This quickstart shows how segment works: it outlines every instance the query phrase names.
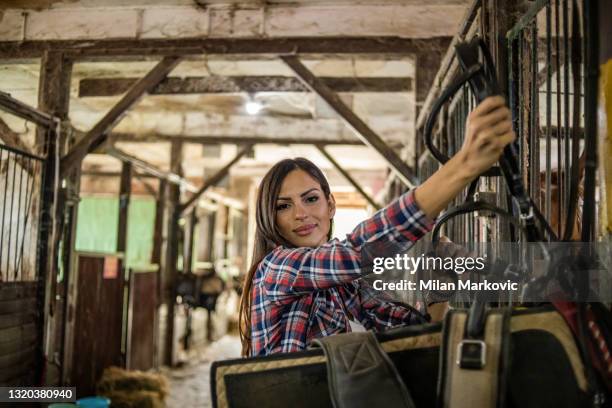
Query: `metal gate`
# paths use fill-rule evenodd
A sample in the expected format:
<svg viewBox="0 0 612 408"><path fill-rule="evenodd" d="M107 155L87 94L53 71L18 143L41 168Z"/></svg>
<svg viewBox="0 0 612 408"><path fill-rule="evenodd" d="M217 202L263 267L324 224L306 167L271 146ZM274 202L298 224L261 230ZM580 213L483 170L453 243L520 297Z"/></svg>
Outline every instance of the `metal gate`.
<svg viewBox="0 0 612 408"><path fill-rule="evenodd" d="M7 146L0 145L0 385L30 385L39 383L37 376L40 372L41 354L41 345L43 318L42 314L43 306L42 292L43 282L39 280L37 263L39 252L39 227L44 159Z"/></svg>
<svg viewBox="0 0 612 408"><path fill-rule="evenodd" d="M562 0L540 0L533 3L516 19L517 23L506 33L507 48L504 53L496 52L496 65L509 74L499 79L506 82L520 156L523 179L530 195L560 238L594 240L595 210L595 117L597 76L592 74L596 60L591 58L593 38L587 39L590 26L596 26L596 22L590 23L584 10L586 2ZM454 155L462 146L467 115L476 106L467 86L447 103L439 116L434 141L439 150L448 156ZM520 238L511 233L508 227L494 218L467 214L448 221L444 233L454 242L470 242L515 241ZM461 37L467 41L477 35L486 38L498 38L497 34L489 29L496 26L486 23L486 11L475 5L462 30ZM500 207L511 208L501 177L482 177L477 190L480 199L490 201ZM443 62L429 99L436 99L438 91L452 82L458 71L457 63L450 57ZM419 143L418 175L422 181L438 170L439 165ZM428 103L419 116L418 131L422 133L423 118L428 117ZM465 200L465 195L456 199L454 205ZM581 230L585 224L589 231Z"/></svg>

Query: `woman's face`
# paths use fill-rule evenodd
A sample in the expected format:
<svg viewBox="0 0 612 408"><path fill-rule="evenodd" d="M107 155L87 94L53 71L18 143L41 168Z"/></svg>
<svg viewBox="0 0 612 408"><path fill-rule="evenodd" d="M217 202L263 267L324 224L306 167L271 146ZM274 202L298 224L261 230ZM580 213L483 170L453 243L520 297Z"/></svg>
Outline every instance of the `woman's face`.
<svg viewBox="0 0 612 408"><path fill-rule="evenodd" d="M288 173L282 183L279 195L276 204L276 223L280 232L283 237L297 247L315 247L327 242L332 219L335 213L335 202L332 196L326 199L319 183L306 172L299 168Z"/></svg>

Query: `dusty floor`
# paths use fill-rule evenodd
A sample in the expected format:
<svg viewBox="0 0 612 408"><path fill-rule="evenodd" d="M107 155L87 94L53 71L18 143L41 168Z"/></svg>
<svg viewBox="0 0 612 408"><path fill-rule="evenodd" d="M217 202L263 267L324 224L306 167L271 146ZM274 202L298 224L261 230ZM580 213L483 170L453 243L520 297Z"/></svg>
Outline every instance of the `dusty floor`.
<svg viewBox="0 0 612 408"><path fill-rule="evenodd" d="M161 370L170 379L170 393L166 400L166 404L167 408L202 408L212 407L210 388L210 366L213 361L239 357L240 353L240 342L238 337L234 335L225 335L218 340L203 348L192 353L185 365L179 368Z"/></svg>

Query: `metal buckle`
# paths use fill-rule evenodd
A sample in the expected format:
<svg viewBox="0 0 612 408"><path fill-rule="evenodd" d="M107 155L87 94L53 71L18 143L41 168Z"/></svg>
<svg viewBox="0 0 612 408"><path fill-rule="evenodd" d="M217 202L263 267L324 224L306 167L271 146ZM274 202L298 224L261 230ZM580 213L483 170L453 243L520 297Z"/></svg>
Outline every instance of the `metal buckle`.
<svg viewBox="0 0 612 408"><path fill-rule="evenodd" d="M460 368L469 369L482 369L486 363L486 344L483 340L464 339L457 345L457 364Z"/></svg>

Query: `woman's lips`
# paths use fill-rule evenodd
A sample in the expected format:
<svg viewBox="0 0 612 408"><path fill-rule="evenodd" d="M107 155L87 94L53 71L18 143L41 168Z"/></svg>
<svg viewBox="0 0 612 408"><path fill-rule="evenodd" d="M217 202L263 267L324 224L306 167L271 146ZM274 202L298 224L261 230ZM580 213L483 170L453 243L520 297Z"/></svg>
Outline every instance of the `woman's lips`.
<svg viewBox="0 0 612 408"><path fill-rule="evenodd" d="M294 229L294 231L297 235L302 236L306 236L310 234L314 229L316 226L316 224L311 224L303 226L302 226L298 228Z"/></svg>

